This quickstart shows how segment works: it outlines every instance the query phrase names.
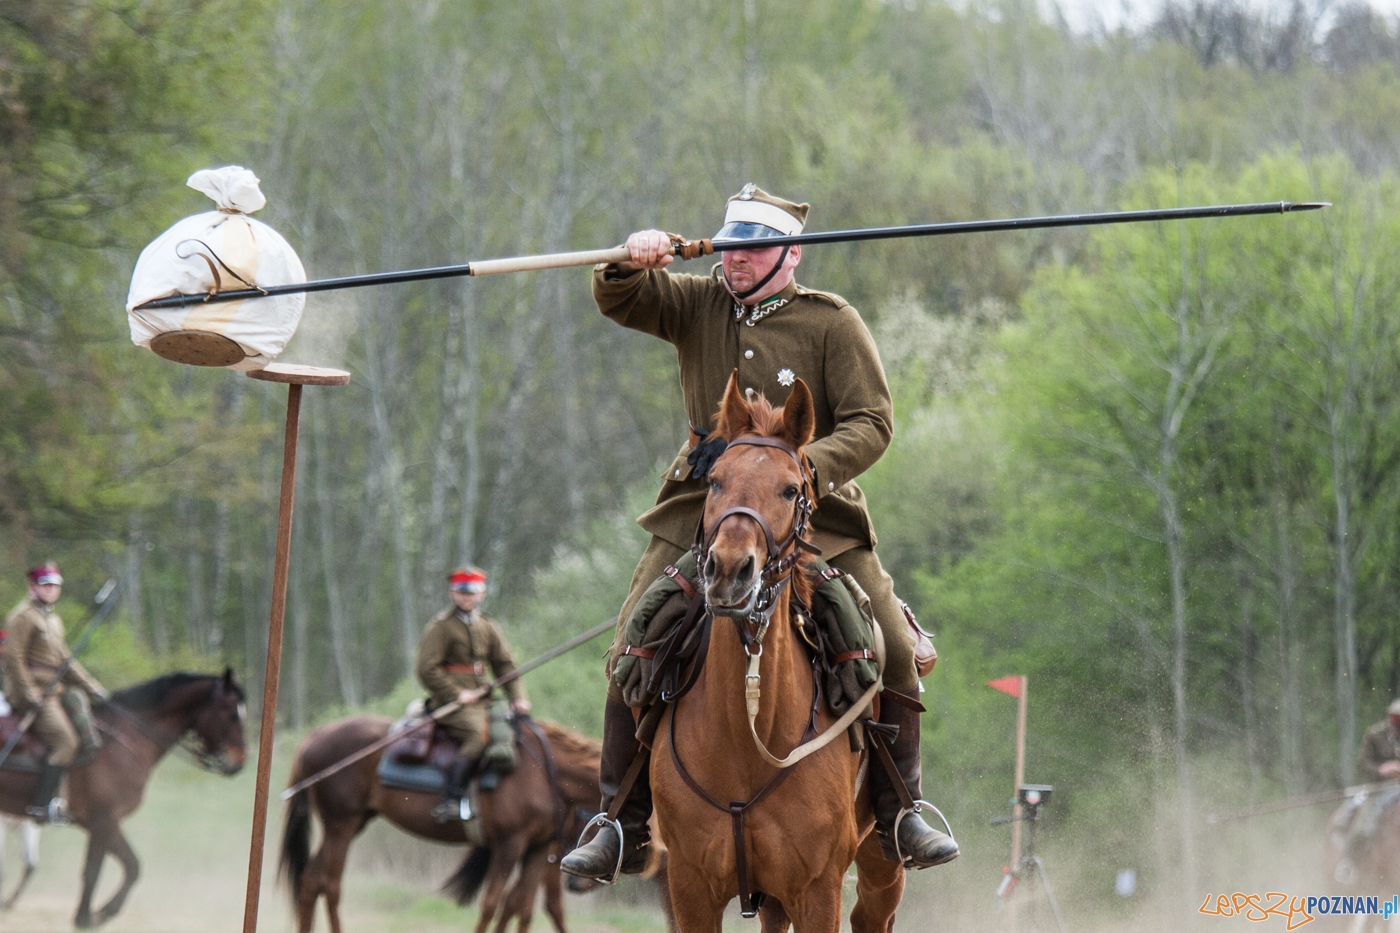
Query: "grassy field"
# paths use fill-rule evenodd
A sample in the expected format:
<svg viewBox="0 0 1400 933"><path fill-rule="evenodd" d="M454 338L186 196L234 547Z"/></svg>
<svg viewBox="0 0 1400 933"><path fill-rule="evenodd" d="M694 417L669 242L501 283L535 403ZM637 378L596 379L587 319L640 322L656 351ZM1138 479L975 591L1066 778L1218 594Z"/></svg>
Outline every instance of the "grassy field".
<svg viewBox="0 0 1400 933"><path fill-rule="evenodd" d="M142 874L123 912L103 929L119 933L230 933L241 929L250 835L254 774L252 764L235 778L218 778L173 755L160 766L140 810L125 823L126 833L142 862ZM460 908L437 894L436 888L455 868L462 850L415 840L378 821L355 843L347 873L342 916L350 933L376 933L461 931L476 921L475 910ZM0 914L0 933L43 933L70 930L78 896L86 834L72 827L47 830L42 835L40 868L15 910ZM568 897L572 933L645 930L661 927L659 910L645 903L629 903L629 893L621 889L606 896ZM259 930L293 930L286 889L276 882L277 848L281 832L281 809L276 797L268 835ZM5 851L5 891L17 881L21 868L16 839L9 839ZM102 900L117 886L121 867L111 859L107 860L98 894ZM279 743L273 791L285 785L291 742ZM541 910L536 916L537 930L550 928ZM322 913L317 929L328 929Z"/></svg>
<svg viewBox="0 0 1400 933"><path fill-rule="evenodd" d="M143 864L143 873L124 911L104 929L122 933L233 933L241 929L253 792L253 766L234 778L218 778L173 755L160 766L141 809L126 823L126 831ZM347 933L443 933L470 929L477 916L438 895L436 887L453 872L462 850L416 840L377 820L352 847L342 912ZM1211 872L1215 891L1286 890L1315 894L1317 824L1321 815L1303 811L1218 831L1202 843L1215 854L1215 864L1236 866ZM1005 851L987 830L966 824L965 857L942 869L911 874L898 923L899 930L1004 930L1005 908L993 896ZM1176 916L1148 898L1125 902L1103 896L1112 890L1112 878L1097 879L1092 888L1074 880L1073 867L1080 847L1094 842L1058 840L1042 849L1070 929L1166 931L1205 918ZM71 929L86 836L79 829L61 828L43 833L41 868L17 908L0 916L0 933L44 933ZM571 933L628 933L665 928L650 885L630 878L616 888L567 899ZM259 930L281 932L293 930L286 892L275 880L282 809L276 799L269 833ZM293 740L279 742L273 789L284 786ZM6 892L19 876L15 839L6 847ZM120 866L108 859L99 893L104 898L116 885ZM732 909L728 928L758 929ZM1237 928L1245 922L1213 919L1208 929ZM536 913L534 930L551 929L542 909ZM316 929L328 929L322 912Z"/></svg>

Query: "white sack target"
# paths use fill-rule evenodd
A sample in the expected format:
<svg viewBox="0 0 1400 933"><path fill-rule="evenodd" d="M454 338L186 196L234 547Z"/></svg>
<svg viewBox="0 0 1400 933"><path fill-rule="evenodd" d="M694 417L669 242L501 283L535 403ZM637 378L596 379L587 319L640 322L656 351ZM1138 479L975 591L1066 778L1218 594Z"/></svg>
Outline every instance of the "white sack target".
<svg viewBox="0 0 1400 933"><path fill-rule="evenodd" d="M133 343L146 348L165 335L182 337L212 334L234 341L243 352L242 360L217 363L239 371L261 370L279 355L296 330L305 302L304 293L218 303L195 303L177 308L137 310L137 306L155 299L178 294L197 294L306 282L305 270L292 247L271 227L244 215L261 209L266 202L254 173L238 165L195 172L186 183L214 199L220 209L184 218L143 249L136 265L126 305ZM186 362L194 361L156 349L160 355ZM231 349L227 341L203 337Z"/></svg>

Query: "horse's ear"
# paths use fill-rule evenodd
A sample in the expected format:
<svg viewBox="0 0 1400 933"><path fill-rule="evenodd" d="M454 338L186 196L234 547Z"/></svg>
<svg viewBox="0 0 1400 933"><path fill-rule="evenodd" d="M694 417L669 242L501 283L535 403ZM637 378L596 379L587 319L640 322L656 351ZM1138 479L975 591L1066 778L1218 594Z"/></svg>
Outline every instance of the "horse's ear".
<svg viewBox="0 0 1400 933"><path fill-rule="evenodd" d="M783 425L781 438L798 451L812 441L815 430L815 416L813 399L809 388L802 379L797 378L783 409Z"/></svg>
<svg viewBox="0 0 1400 933"><path fill-rule="evenodd" d="M233 668L229 665L223 673L222 680L225 685L231 688L235 685L235 677Z"/></svg>
<svg viewBox="0 0 1400 933"><path fill-rule="evenodd" d="M750 409L738 385L737 368L731 374L718 414L716 432L722 437L729 441L748 433L753 433L753 424Z"/></svg>

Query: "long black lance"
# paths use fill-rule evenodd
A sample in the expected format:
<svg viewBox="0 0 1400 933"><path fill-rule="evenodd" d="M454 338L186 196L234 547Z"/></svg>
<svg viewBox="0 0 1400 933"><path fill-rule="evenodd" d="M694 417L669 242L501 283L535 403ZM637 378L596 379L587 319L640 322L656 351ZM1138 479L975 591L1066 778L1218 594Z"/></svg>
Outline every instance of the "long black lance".
<svg viewBox="0 0 1400 933"><path fill-rule="evenodd" d="M286 789L281 795L282 800L289 800L297 794L391 744L409 734L438 721L465 705L461 701L455 700L407 724L403 728L392 732L373 743L360 749ZM477 690L481 696L487 696L493 690L522 676L530 671L591 640L606 631L614 629L617 621L616 616L578 635L540 655Z"/></svg>
<svg viewBox="0 0 1400 933"><path fill-rule="evenodd" d="M807 233L754 240L688 240L673 234L673 256L687 260L725 251L775 247L1006 231L1286 213L1315 210L1330 206L1330 202L1276 202L1272 202L965 221ZM317 292L465 276L481 276L628 261L630 255L625 246L608 249L514 257L444 266L307 281L302 283L213 292L208 294L181 294L155 299L138 306L136 310L181 307L197 303L235 301L298 293Z"/></svg>
<svg viewBox="0 0 1400 933"><path fill-rule="evenodd" d="M94 597L94 609L85 628L73 645L68 656L57 669L41 693L41 701L26 712L15 731L0 750L0 766L4 763L22 738L32 725L44 703L53 696L61 685L65 676L76 658L85 648L97 630L119 600L121 590L125 587L135 568L119 581L110 578Z"/></svg>

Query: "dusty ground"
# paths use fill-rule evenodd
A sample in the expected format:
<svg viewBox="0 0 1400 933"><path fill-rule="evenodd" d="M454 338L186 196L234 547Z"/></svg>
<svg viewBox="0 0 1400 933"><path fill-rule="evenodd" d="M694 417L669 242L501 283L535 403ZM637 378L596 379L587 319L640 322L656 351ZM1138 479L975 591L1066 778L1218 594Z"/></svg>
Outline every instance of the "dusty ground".
<svg viewBox="0 0 1400 933"><path fill-rule="evenodd" d="M241 929L253 781L252 767L232 780L203 773L183 760L170 759L161 766L141 810L126 823L129 837L143 861L143 873L123 913L105 928L116 933L232 933ZM347 933L436 932L471 930L476 912L459 908L436 894L435 887L453 871L460 850L418 842L379 822L355 843L342 911ZM1318 894L1315 839L1324 813L1303 812L1210 830L1198 840L1210 887L1220 893L1278 890ZM1199 915L1172 903L1173 891L1146 891L1130 901L1111 898L1112 880L1076 872L1077 855L1092 841L1071 845L1062 840L1041 848L1070 930L1212 931L1285 929L1281 920L1259 923ZM1002 931L1007 928L1007 908L993 896L1004 856L993 834L971 833L966 856L946 868L912 874L898 926L902 930ZM0 916L0 933L71 930L85 837L78 829L45 830L40 871L16 909ZM572 933L665 929L649 890L634 880L608 892L567 899ZM292 929L285 890L275 883L281 804L269 831L260 930L282 933ZM1021 931L1056 929L1043 901L1023 908ZM5 853L5 891L18 877L16 841L11 839ZM103 896L115 887L119 868L109 859L100 892ZM280 755L273 788L282 787L287 766ZM758 930L734 912L728 928ZM540 909L533 930L551 929ZM327 930L323 914L317 930Z"/></svg>

